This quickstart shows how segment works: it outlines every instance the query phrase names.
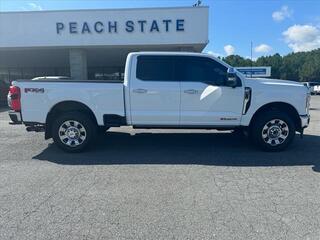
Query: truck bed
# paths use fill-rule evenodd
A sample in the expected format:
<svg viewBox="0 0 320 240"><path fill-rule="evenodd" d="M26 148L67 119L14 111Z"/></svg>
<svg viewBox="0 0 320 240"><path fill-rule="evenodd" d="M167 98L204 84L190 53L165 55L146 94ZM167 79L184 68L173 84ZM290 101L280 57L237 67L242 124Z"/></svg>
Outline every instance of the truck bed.
<svg viewBox="0 0 320 240"><path fill-rule="evenodd" d="M71 101L83 103L93 111L97 119L98 125L103 125L103 114L115 114L121 116L125 116L124 102L123 83L120 81L109 81L79 80L45 80L41 81L21 80L13 81L13 85L18 86L21 90L21 100L22 118L24 122L30 122L45 123L47 115L56 104L67 101Z"/></svg>

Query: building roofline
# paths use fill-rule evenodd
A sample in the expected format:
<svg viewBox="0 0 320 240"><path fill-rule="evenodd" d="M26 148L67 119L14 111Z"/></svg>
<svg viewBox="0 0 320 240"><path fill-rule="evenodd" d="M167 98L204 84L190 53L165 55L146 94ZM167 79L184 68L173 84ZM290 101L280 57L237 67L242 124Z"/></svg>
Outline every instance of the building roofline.
<svg viewBox="0 0 320 240"><path fill-rule="evenodd" d="M197 7L189 6L180 6L182 7L176 6L178 7L157 7L137 8L111 8L91 9L74 9L66 10L68 9L58 10L44 10L24 11L0 11L0 15L3 14L13 14L20 13L24 14L37 13L47 13L66 12L76 12L93 11L91 12L98 11L127 11L146 10L157 10L176 9L199 9L199 8L203 9L207 9L210 7L208 6L195 6Z"/></svg>

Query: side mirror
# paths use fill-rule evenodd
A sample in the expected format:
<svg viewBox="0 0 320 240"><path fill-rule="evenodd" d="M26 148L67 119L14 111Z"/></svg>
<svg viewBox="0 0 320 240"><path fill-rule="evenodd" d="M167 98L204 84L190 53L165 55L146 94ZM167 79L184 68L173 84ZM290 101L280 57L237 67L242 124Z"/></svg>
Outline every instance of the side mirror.
<svg viewBox="0 0 320 240"><path fill-rule="evenodd" d="M226 86L234 88L236 87L238 83L237 81L237 77L236 72L234 68L228 68L227 73L227 75Z"/></svg>

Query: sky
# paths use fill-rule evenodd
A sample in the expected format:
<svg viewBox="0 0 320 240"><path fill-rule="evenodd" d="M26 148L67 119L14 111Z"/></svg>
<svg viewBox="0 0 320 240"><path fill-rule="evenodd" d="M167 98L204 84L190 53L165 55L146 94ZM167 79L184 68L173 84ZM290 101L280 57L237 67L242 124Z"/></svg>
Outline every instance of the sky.
<svg viewBox="0 0 320 240"><path fill-rule="evenodd" d="M320 48L320 0L202 0L202 5L209 6L209 43L203 51L219 56L225 56L236 54L248 58L251 56L251 41L253 59L263 56L270 55L277 53L284 55L294 52L307 51ZM82 9L121 8L150 7L192 6L197 0L107 0L0 0L0 11L18 11Z"/></svg>

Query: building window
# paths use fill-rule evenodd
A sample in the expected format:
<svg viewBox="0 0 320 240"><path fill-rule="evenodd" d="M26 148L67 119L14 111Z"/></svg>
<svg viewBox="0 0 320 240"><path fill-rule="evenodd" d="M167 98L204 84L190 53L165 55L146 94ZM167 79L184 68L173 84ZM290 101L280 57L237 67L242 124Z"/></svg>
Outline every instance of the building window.
<svg viewBox="0 0 320 240"><path fill-rule="evenodd" d="M70 68L61 67L57 67L51 68L47 67L43 68L31 68L25 67L27 68L0 68L0 80L4 81L8 83L14 80L21 79L31 79L36 77L47 76L70 76L69 69Z"/></svg>
<svg viewBox="0 0 320 240"><path fill-rule="evenodd" d="M22 68L9 68L9 75L10 81L18 79L22 79Z"/></svg>
<svg viewBox="0 0 320 240"><path fill-rule="evenodd" d="M9 73L8 69L6 69L0 68L0 82L2 82L4 84L9 84L10 82Z"/></svg>
<svg viewBox="0 0 320 240"><path fill-rule="evenodd" d="M113 80L119 81L123 81L124 77L124 68L122 67L89 67L88 70L88 79L91 80L96 80L115 81Z"/></svg>
<svg viewBox="0 0 320 240"><path fill-rule="evenodd" d="M6 69L0 68L0 105L5 104L7 95L9 89L10 81L9 77L9 73L8 69Z"/></svg>

